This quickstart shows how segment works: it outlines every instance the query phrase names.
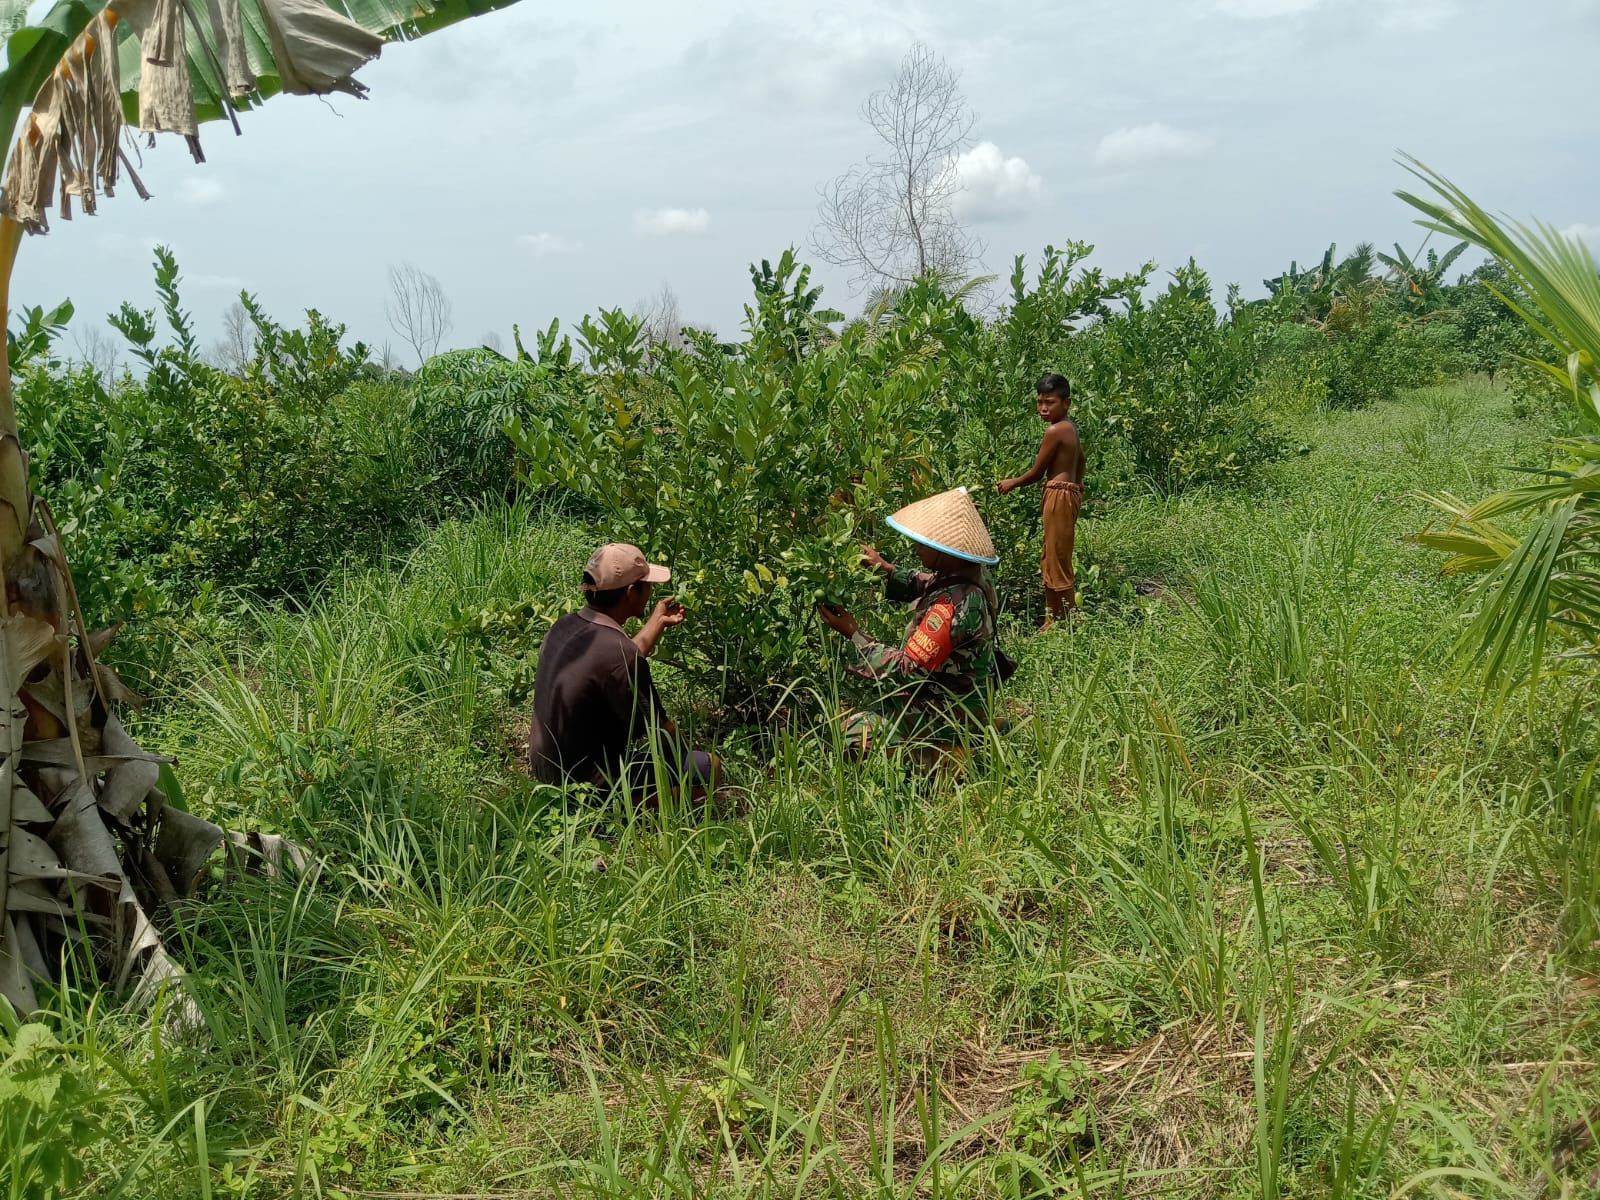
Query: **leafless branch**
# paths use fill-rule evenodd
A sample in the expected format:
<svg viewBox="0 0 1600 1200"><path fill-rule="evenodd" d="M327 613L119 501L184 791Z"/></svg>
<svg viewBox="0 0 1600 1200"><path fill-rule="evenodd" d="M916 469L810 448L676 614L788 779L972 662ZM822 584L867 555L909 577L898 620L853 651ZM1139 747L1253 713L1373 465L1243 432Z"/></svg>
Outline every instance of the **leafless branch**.
<svg viewBox="0 0 1600 1200"><path fill-rule="evenodd" d="M211 347L210 358L215 365L231 374L240 375L254 356L257 337L256 329L243 303L235 299L224 312L222 337Z"/></svg>
<svg viewBox="0 0 1600 1200"><path fill-rule="evenodd" d="M861 116L885 148L881 156L868 157L823 187L812 242L814 251L823 261L853 270L853 286L904 285L923 277L958 278L966 275L983 253L983 245L955 217L954 200L961 187L955 160L971 145L974 117L959 86L959 75L926 45L918 43L907 53L890 87L873 93L864 104Z"/></svg>
<svg viewBox="0 0 1600 1200"><path fill-rule="evenodd" d="M684 326L679 298L669 283L663 282L652 297L635 305L633 315L641 319L643 335L650 349L649 354L652 367L660 356L660 349L684 349L689 343L683 332Z"/></svg>
<svg viewBox="0 0 1600 1200"><path fill-rule="evenodd" d="M451 303L438 278L409 263L403 263L398 267L390 266L388 270L388 297L385 304L385 314L392 330L414 349L420 364L436 353L453 326Z"/></svg>
<svg viewBox="0 0 1600 1200"><path fill-rule="evenodd" d="M98 325L86 324L74 330L73 341L77 357L95 370L104 384L109 386L114 380L119 355L117 343Z"/></svg>

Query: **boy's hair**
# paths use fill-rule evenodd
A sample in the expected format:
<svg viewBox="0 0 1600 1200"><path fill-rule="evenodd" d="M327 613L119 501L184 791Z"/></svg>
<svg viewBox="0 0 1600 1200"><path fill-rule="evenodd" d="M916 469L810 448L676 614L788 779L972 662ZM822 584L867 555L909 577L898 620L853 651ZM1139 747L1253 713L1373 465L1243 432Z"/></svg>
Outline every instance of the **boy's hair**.
<svg viewBox="0 0 1600 1200"><path fill-rule="evenodd" d="M594 581L588 572L584 572L583 579L585 597L590 607L602 611L608 611L619 603L629 591L638 586L638 583L626 585L619 588L600 590L594 589Z"/></svg>
<svg viewBox="0 0 1600 1200"><path fill-rule="evenodd" d="M1071 401L1071 386L1068 380L1062 375L1051 373L1047 373L1040 378L1036 386L1036 393L1054 395L1065 401Z"/></svg>

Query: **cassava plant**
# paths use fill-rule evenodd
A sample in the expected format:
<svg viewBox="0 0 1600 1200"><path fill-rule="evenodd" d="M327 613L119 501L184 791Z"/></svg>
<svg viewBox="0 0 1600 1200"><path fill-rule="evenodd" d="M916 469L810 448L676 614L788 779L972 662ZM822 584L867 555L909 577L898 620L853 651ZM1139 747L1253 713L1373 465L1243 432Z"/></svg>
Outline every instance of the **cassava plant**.
<svg viewBox="0 0 1600 1200"><path fill-rule="evenodd" d="M161 760L141 749L121 726L116 706L136 699L112 670L96 661L111 632L88 630L48 505L33 495L13 399L9 359L0 349L0 565L6 585L0 604L0 744L0 994L22 1011L37 1007L36 983L52 980L65 957L96 964L103 979L148 994L176 972L152 916L189 893L225 832L169 804ZM0 134L16 140L0 183L0 308L9 324L10 277L23 232L45 233L50 210L92 212L123 180L147 197L122 144L127 127L183 135L196 161L203 161L198 126L225 117L238 129L238 114L277 93L364 95L353 73L378 54L384 40L416 37L512 1L508 0L246 0L217 0L203 8L164 0L58 1L35 24L27 24L27 0L0 0L0 33L6 36L6 65L0 73ZM282 844L256 838L252 849L281 857Z"/></svg>
<svg viewBox="0 0 1600 1200"><path fill-rule="evenodd" d="M527 352L518 333L516 357L508 358L487 347L445 352L428 360L412 378L410 415L432 488L444 502L471 503L487 496L509 495L514 485L515 450L503 431L507 424L541 408L570 402L581 393L581 373L573 363L573 347L554 320L546 330L536 332L535 353Z"/></svg>

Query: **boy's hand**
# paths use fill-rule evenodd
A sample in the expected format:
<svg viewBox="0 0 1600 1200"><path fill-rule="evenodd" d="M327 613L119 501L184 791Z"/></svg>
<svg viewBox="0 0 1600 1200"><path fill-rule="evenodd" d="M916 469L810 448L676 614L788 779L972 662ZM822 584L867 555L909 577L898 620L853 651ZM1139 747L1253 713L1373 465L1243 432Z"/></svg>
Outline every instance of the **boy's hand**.
<svg viewBox="0 0 1600 1200"><path fill-rule="evenodd" d="M683 605L677 602L674 596L668 596L660 600L656 605L651 618L666 627L681 625L686 619L686 611Z"/></svg>
<svg viewBox="0 0 1600 1200"><path fill-rule="evenodd" d="M864 543L861 548L863 565L886 574L892 574L895 569L894 564L885 559L875 547Z"/></svg>
<svg viewBox="0 0 1600 1200"><path fill-rule="evenodd" d="M819 616L823 623L848 638L853 637L859 629L859 625L853 615L841 607L822 602L818 606Z"/></svg>
<svg viewBox="0 0 1600 1200"><path fill-rule="evenodd" d="M999 494L1004 495L1015 489L1016 484L1014 479L1008 478L997 482L996 486Z"/></svg>

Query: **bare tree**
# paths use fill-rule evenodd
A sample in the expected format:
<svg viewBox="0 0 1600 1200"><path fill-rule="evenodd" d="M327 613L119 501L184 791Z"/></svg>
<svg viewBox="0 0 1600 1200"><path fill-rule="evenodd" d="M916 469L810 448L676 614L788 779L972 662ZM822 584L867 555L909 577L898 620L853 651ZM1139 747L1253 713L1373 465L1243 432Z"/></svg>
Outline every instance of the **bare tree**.
<svg viewBox="0 0 1600 1200"><path fill-rule="evenodd" d="M669 282L663 282L653 296L635 305L633 315L641 321L642 333L651 349L650 355L653 361L658 355L656 348L683 349L689 344L684 332L684 326L679 299Z"/></svg>
<svg viewBox="0 0 1600 1200"><path fill-rule="evenodd" d="M385 304L385 313L389 324L396 334L412 347L421 362L437 353L444 338L453 326L451 303L438 278L409 263L388 267L388 297Z"/></svg>
<svg viewBox="0 0 1600 1200"><path fill-rule="evenodd" d="M86 324L73 332L73 343L79 359L94 369L104 383L109 385L114 379L119 356L117 343L98 325Z"/></svg>
<svg viewBox="0 0 1600 1200"><path fill-rule="evenodd" d="M504 345L503 340L497 332L492 330L484 333L480 339L481 346L498 354L504 354Z"/></svg>
<svg viewBox="0 0 1600 1200"><path fill-rule="evenodd" d="M924 277L957 278L965 275L983 254L982 242L961 226L954 212L954 201L962 186L955 162L970 145L974 118L959 87L959 75L925 44L917 43L909 50L890 86L869 96L861 115L885 148L881 155L868 157L822 188L817 223L812 235L813 250L826 262L853 270L853 286L904 285Z"/></svg>
<svg viewBox="0 0 1600 1200"><path fill-rule="evenodd" d="M240 300L234 300L223 314L223 334L211 348L210 357L214 364L230 374L241 375L255 354L257 331L248 311Z"/></svg>

